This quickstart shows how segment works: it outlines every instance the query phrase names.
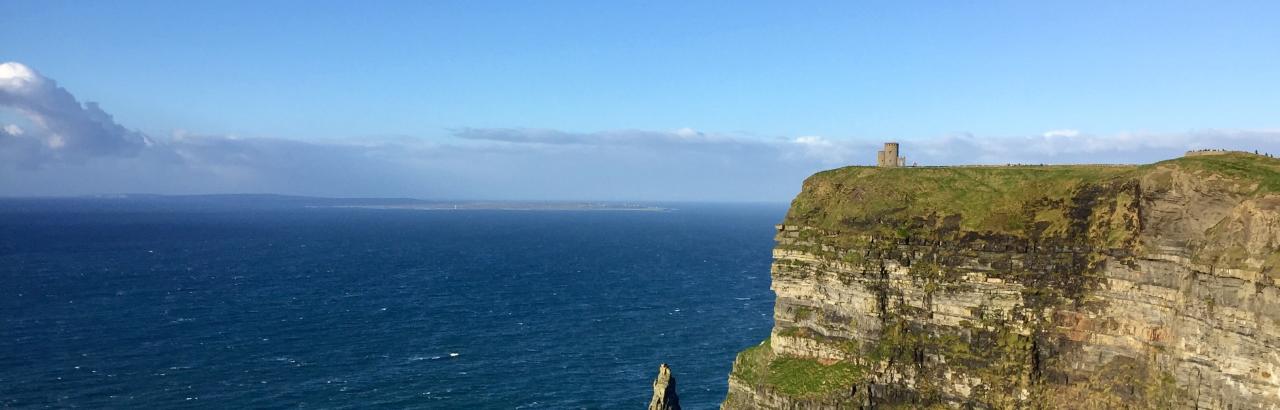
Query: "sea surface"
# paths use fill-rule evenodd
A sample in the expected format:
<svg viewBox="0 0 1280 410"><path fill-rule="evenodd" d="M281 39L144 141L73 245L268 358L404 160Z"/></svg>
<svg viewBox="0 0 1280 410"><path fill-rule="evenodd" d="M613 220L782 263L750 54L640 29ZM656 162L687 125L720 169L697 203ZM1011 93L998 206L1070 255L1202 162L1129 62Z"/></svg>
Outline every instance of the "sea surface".
<svg viewBox="0 0 1280 410"><path fill-rule="evenodd" d="M409 210L308 207L268 200L176 201L141 199L0 199L0 408L548 408L641 408L647 404L659 363L671 363L685 409L714 409L722 399L735 353L766 338L772 324L769 267L773 227L785 213L785 205L663 204L674 211L587 211Z"/></svg>

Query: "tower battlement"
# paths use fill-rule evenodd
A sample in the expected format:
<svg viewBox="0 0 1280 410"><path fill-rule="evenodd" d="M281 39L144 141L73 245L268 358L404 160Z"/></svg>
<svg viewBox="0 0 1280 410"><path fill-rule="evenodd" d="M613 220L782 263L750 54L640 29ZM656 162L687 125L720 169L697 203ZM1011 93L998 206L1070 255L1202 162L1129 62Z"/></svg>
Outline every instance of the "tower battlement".
<svg viewBox="0 0 1280 410"><path fill-rule="evenodd" d="M877 152L877 167L898 167L905 166L907 162L906 157L899 156L899 144L895 142L886 142L884 146L883 150Z"/></svg>

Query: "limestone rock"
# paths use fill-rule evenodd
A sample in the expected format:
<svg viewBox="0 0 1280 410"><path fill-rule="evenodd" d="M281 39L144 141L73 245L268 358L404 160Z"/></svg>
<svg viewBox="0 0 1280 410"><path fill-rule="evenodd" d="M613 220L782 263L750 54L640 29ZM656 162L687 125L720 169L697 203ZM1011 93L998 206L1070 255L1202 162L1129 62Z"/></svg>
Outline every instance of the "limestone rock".
<svg viewBox="0 0 1280 410"><path fill-rule="evenodd" d="M777 232L771 286L777 296L771 337L737 356L722 409L987 408L1280 409L1280 161L1244 154L1189 157L1140 167L992 167L896 169L852 167L820 173L808 179Z"/></svg>
<svg viewBox="0 0 1280 410"><path fill-rule="evenodd" d="M654 392L648 407L649 410L681 410L676 390L676 379L671 373L669 366L663 362L660 366L658 375L653 384Z"/></svg>

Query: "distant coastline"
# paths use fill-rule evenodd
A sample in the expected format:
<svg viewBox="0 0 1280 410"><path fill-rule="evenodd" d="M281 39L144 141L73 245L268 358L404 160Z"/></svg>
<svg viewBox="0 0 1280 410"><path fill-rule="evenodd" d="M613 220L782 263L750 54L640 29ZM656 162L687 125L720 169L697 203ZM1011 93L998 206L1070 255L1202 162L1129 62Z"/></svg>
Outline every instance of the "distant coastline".
<svg viewBox="0 0 1280 410"><path fill-rule="evenodd" d="M166 208L238 209L339 208L442 211L460 210L543 211L623 211L668 212L677 209L648 203L600 201L458 200L431 200L408 198L335 198L264 194L157 195L153 194L108 194L72 197L0 197L0 204L7 204L9 208L33 207L38 208L47 203L76 204L91 208L114 208L127 204Z"/></svg>
<svg viewBox="0 0 1280 410"><path fill-rule="evenodd" d="M308 208L349 208L399 210L450 211L497 210L506 211L621 211L666 212L672 211L676 209L661 207L635 204L617 203L585 203L563 202L461 202L455 203L398 204L394 205L373 205L365 204L343 205L309 205Z"/></svg>

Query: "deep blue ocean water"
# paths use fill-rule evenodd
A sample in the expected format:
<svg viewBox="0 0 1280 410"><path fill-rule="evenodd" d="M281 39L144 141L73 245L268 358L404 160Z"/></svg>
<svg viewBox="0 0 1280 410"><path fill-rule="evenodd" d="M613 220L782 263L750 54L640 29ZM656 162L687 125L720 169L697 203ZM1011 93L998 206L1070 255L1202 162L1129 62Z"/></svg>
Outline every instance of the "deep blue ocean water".
<svg viewBox="0 0 1280 410"><path fill-rule="evenodd" d="M639 408L646 405L659 362L672 364L685 408L711 409L723 399L734 354L768 336L773 302L768 273L773 230L786 206L678 204L672 212L608 211L419 211L222 204L199 205L99 199L0 200L0 407L171 408Z"/></svg>

